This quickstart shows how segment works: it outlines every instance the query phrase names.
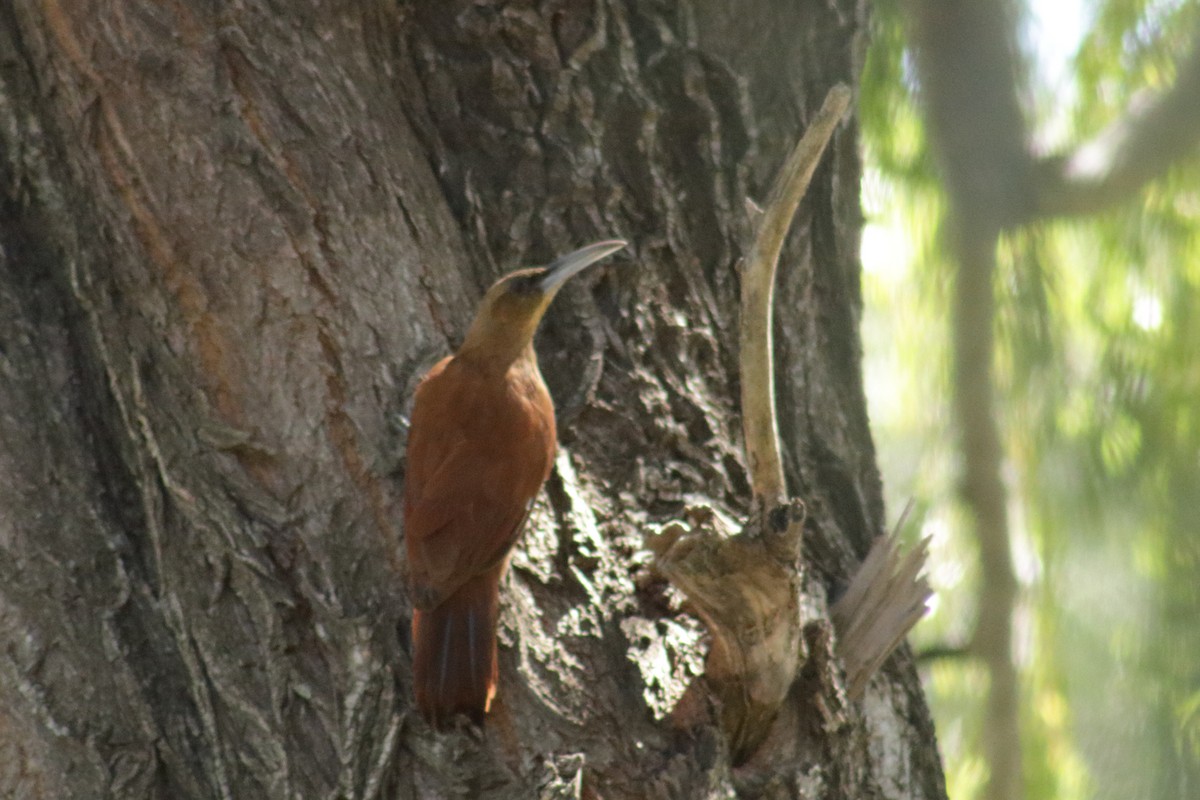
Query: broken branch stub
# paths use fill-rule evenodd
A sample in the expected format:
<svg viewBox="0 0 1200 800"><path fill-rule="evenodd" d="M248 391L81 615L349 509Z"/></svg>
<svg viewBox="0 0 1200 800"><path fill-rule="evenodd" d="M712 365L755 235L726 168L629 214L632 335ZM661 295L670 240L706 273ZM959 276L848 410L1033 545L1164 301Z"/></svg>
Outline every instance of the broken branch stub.
<svg viewBox="0 0 1200 800"><path fill-rule="evenodd" d="M772 296L776 267L787 231L823 151L850 101L851 91L840 83L829 92L819 112L779 173L757 228L742 276L740 349L743 429L753 496L753 513L741 532L734 534L711 509L689 509L689 522L669 523L661 533L647 537L647 546L656 554L655 568L685 594L713 636L703 679L719 710L719 721L737 765L750 757L765 738L798 673L803 657L800 550L805 513L802 501L788 500L781 459L774 396L772 318Z"/></svg>
<svg viewBox="0 0 1200 800"><path fill-rule="evenodd" d="M796 555L805 518L804 504L797 500L785 507L787 513L756 517L738 534L726 529L717 515L704 508L690 508L687 521L668 524L660 533L647 537L647 546L656 554L655 568L684 593L709 630L712 640L703 677L719 709L720 725L730 745L735 765L750 757L764 738L799 669L803 652L802 623L799 601L801 574Z"/></svg>

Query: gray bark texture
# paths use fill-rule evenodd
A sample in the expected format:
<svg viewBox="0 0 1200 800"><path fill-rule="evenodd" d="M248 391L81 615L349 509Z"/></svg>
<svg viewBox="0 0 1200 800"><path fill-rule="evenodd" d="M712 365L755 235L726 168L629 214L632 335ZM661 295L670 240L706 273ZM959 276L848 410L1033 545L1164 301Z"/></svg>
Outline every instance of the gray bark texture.
<svg viewBox="0 0 1200 800"><path fill-rule="evenodd" d="M650 571L643 535L699 506L744 518L749 498L737 420L737 263L751 230L742 201L760 195L833 82L857 83L865 37L864 0L421 2L17 0L0 4L0 793L16 798L942 798L945 792L933 732L910 656L902 649L857 703L846 702L825 609L885 522L861 382L857 128L851 119L835 136L785 249L777 295L777 394L789 487L806 502L806 663L766 743L741 767L703 713L686 725L670 710L702 668L706 636L675 590ZM630 239L631 253L563 292L543 326L537 349L560 415L560 453L502 591L500 698L485 729L434 733L411 711L400 506L407 405L420 373L459 342L483 289L502 272L611 235Z"/></svg>

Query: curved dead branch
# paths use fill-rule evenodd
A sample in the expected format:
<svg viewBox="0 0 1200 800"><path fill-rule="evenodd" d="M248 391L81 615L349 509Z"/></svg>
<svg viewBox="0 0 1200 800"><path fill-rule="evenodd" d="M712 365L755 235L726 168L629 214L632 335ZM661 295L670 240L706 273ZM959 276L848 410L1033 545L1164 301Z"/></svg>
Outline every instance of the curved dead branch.
<svg viewBox="0 0 1200 800"><path fill-rule="evenodd" d="M742 279L741 374L745 440L756 512L739 533L725 529L719 516L704 508L689 509L686 520L666 526L662 532L646 538L656 557L655 568L686 595L713 635L702 684L716 707L720 726L730 746L735 764L744 762L764 740L798 672L803 652L800 605L801 573L798 564L805 506L798 500L788 502L779 450L773 386L771 301L776 263L792 218L833 131L849 104L850 90L840 83L831 90L820 111L779 174L757 229ZM676 721L681 725L685 716L677 706Z"/></svg>
<svg viewBox="0 0 1200 800"><path fill-rule="evenodd" d="M1136 98L1127 112L1097 136L1068 155L1045 159L1035 164L1036 203L1032 213L1035 218L1088 215L1098 213L1127 200L1145 184L1162 175L1168 168L1195 153L1200 141L1200 35L1199 29L1191 54L1180 66L1174 83L1169 90L1155 96L1142 95Z"/></svg>
<svg viewBox="0 0 1200 800"><path fill-rule="evenodd" d="M779 447L774 392L772 310L773 287L778 258L795 213L834 129L849 105L852 93L844 84L838 84L830 90L820 110L779 173L767 202L742 274L740 348L742 413L745 447L753 494L761 509L768 510L785 503L787 495Z"/></svg>
<svg viewBox="0 0 1200 800"><path fill-rule="evenodd" d="M647 545L655 554L655 568L684 593L713 636L701 686L712 701L736 765L745 762L765 739L806 657L801 604L803 574L799 561L805 513L803 501L787 497L780 454L774 398L771 303L776 266L790 223L833 131L848 106L851 91L840 84L831 89L815 119L782 168L761 217L742 278L741 371L744 432L755 510L740 532L729 531L719 515L703 507L689 508L684 518L647 537ZM890 539L883 537L837 606L834 621L851 681L851 692L858 693L922 613L929 587L917 577L925 561L924 547L900 557ZM693 725L694 704L686 697L675 709L676 725Z"/></svg>

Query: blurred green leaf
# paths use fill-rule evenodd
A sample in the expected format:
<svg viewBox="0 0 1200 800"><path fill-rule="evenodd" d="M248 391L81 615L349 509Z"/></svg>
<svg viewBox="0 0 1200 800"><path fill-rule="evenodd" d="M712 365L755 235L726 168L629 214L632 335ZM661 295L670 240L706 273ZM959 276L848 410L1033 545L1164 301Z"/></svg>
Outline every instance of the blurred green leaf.
<svg viewBox="0 0 1200 800"><path fill-rule="evenodd" d="M998 251L996 369L1009 483L1019 562L1037 565L1021 573L1023 606L1031 620L1022 658L1027 798L1181 798L1200 785L1200 411L1200 159L1179 166L1119 209L1096 218L1039 224L1006 237ZM923 511L923 530L935 538L930 570L938 594L932 615L913 635L917 647L966 644L973 626L977 582L973 544L964 533L956 492L957 458L949 411L949 290L952 267L939 236L946 208L922 121L905 40L903 9L895 0L880 0L875 11L860 101L867 175L864 203L869 222L863 250L868 393L890 505L897 509L911 496ZM1077 144L1099 133L1140 93L1166 88L1200 28L1200 3L1193 0L1105 0L1086 7L1089 25L1073 63L1069 106L1060 87L1031 86L1032 140ZM980 743L986 676L971 659L936 661L926 676L946 762L950 794L956 800L978 796L987 779Z"/></svg>

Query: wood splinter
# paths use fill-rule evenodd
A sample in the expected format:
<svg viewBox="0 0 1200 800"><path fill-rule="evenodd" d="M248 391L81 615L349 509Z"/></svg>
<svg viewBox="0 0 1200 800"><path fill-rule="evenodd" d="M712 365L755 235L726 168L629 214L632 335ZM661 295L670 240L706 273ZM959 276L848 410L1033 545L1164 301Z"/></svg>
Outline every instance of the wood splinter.
<svg viewBox="0 0 1200 800"><path fill-rule="evenodd" d="M872 677L908 632L924 614L932 591L926 579L920 575L927 559L929 539L924 539L906 554L898 548L897 537L894 533L877 538L846 591L831 608L830 613L837 635L837 652L845 668L847 693L852 700L860 697ZM898 531L907 515L907 509L896 527Z"/></svg>
<svg viewBox="0 0 1200 800"><path fill-rule="evenodd" d="M818 114L780 171L757 226L741 279L741 380L743 427L755 511L740 532L731 531L711 509L689 508L686 521L668 524L661 532L647 536L647 546L655 553L655 568L684 593L713 636L703 679L719 710L720 723L736 764L744 763L763 742L805 659L800 602L802 575L800 556L805 510L800 499L788 499L781 460L773 386L772 296L776 267L788 229L826 145L849 104L852 92L840 83L830 90ZM860 689L920 615L909 601L900 615L885 609L899 587L911 586L925 559L923 550L906 558L901 569L895 569L895 550L888 547L868 561L839 605L840 615L835 617L839 638L846 631L856 645L853 689ZM886 639L886 649L876 646Z"/></svg>

